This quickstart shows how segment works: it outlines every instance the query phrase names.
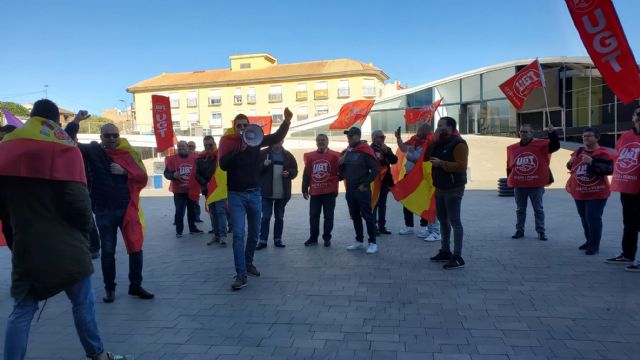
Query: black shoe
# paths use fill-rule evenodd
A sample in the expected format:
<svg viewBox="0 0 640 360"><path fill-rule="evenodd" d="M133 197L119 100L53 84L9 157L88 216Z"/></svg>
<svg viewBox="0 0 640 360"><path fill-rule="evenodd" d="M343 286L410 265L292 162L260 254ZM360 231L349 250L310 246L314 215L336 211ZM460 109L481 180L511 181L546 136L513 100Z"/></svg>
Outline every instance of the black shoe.
<svg viewBox="0 0 640 360"><path fill-rule="evenodd" d="M307 246L314 246L318 244L318 241L317 240L307 239L309 240L305 241L304 245Z"/></svg>
<svg viewBox="0 0 640 360"><path fill-rule="evenodd" d="M241 289L242 288L247 286L247 278L246 276L242 277L238 275L235 278L235 279L231 286L232 290L236 291Z"/></svg>
<svg viewBox="0 0 640 360"><path fill-rule="evenodd" d="M276 242L275 243L275 247L281 248L285 248L285 244L284 244L280 241Z"/></svg>
<svg viewBox="0 0 640 360"><path fill-rule="evenodd" d="M324 240L324 247L330 247L331 245L331 241L329 240Z"/></svg>
<svg viewBox="0 0 640 360"><path fill-rule="evenodd" d="M221 238L219 244L219 246L224 248L225 246L226 248L227 244L225 238Z"/></svg>
<svg viewBox="0 0 640 360"><path fill-rule="evenodd" d="M92 252L91 255L91 259L98 259L100 256L100 251L96 251L98 252Z"/></svg>
<svg viewBox="0 0 640 360"><path fill-rule="evenodd" d="M103 302L107 303L111 303L115 301L115 290L107 290L105 291L105 295L103 298Z"/></svg>
<svg viewBox="0 0 640 360"><path fill-rule="evenodd" d="M252 276L258 277L260 276L260 272L257 269L253 264L247 264L247 273Z"/></svg>
<svg viewBox="0 0 640 360"><path fill-rule="evenodd" d="M380 228L379 231L380 234L386 235L390 235L392 233L385 228Z"/></svg>
<svg viewBox="0 0 640 360"><path fill-rule="evenodd" d="M447 264L443 265L443 269L447 270L458 269L465 267L465 263L461 256L453 255Z"/></svg>
<svg viewBox="0 0 640 360"><path fill-rule="evenodd" d="M190 230L190 234L200 234L204 233L203 231L197 228Z"/></svg>
<svg viewBox="0 0 640 360"><path fill-rule="evenodd" d="M539 232L538 235L538 240L545 241L549 240L548 239L545 233L546 232Z"/></svg>
<svg viewBox="0 0 640 360"><path fill-rule="evenodd" d="M431 261L438 262L444 262L449 261L452 257L452 253L450 252L443 252L441 249L437 255L430 258Z"/></svg>
<svg viewBox="0 0 640 360"><path fill-rule="evenodd" d="M588 243L587 242L583 243L581 246L580 245L578 249L581 250L586 250L588 247Z"/></svg>
<svg viewBox="0 0 640 360"><path fill-rule="evenodd" d="M514 239L516 239L524 237L524 231L521 230L517 230L515 234L511 237Z"/></svg>
<svg viewBox="0 0 640 360"><path fill-rule="evenodd" d="M598 253L599 251L600 250L592 247L588 248L587 248L585 252L586 255L594 255Z"/></svg>
<svg viewBox="0 0 640 360"><path fill-rule="evenodd" d="M218 237L214 237L205 244L209 246L215 243L219 243L220 242L220 238Z"/></svg>
<svg viewBox="0 0 640 360"><path fill-rule="evenodd" d="M198 219L193 222L197 223L202 223L204 222L200 219Z"/></svg>
<svg viewBox="0 0 640 360"><path fill-rule="evenodd" d="M625 258L623 255L619 255L619 256L612 258L606 259L605 262L611 264L632 264L633 262L633 260Z"/></svg>
<svg viewBox="0 0 640 360"><path fill-rule="evenodd" d="M263 243L258 243L255 249L255 250L259 250L263 249L267 247L267 244Z"/></svg>
<svg viewBox="0 0 640 360"><path fill-rule="evenodd" d="M154 298L154 294L147 291L143 288L140 286L134 287L130 286L129 289L128 294L132 296L136 296L142 299L152 299Z"/></svg>
<svg viewBox="0 0 640 360"><path fill-rule="evenodd" d="M177 233L176 236L176 238L182 238L183 236L183 234L179 233Z"/></svg>

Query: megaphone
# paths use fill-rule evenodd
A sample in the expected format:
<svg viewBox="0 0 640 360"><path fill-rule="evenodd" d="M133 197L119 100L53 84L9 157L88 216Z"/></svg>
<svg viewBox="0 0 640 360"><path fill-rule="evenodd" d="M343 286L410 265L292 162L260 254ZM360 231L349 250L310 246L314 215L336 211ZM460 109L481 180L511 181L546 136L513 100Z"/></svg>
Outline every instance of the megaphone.
<svg viewBox="0 0 640 360"><path fill-rule="evenodd" d="M247 128L245 128L241 135L242 140L250 147L254 147L259 146L262 142L264 138L264 133L262 129L259 125L254 124L250 124Z"/></svg>

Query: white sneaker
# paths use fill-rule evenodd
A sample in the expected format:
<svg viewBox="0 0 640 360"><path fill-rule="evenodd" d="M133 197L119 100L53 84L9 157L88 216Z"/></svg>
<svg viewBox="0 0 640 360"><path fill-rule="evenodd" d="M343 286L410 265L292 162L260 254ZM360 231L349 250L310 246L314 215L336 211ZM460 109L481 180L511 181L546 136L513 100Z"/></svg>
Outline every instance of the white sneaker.
<svg viewBox="0 0 640 360"><path fill-rule="evenodd" d="M414 233L414 231L413 227L408 227L404 226L399 230L399 234L402 235L406 235Z"/></svg>
<svg viewBox="0 0 640 360"><path fill-rule="evenodd" d="M370 243L366 251L367 254L374 254L378 252L378 249L377 244L373 243Z"/></svg>
<svg viewBox="0 0 640 360"><path fill-rule="evenodd" d="M430 242L441 241L441 237L440 234L432 233L431 233L423 240L426 242Z"/></svg>
<svg viewBox="0 0 640 360"><path fill-rule="evenodd" d="M425 238L425 237L429 236L430 232L429 233L428 227L424 226L426 227L421 227L419 231L416 234L417 237Z"/></svg>
<svg viewBox="0 0 640 360"><path fill-rule="evenodd" d="M362 242L354 241L351 245L347 247L347 250L357 250L364 249L365 247L365 246Z"/></svg>

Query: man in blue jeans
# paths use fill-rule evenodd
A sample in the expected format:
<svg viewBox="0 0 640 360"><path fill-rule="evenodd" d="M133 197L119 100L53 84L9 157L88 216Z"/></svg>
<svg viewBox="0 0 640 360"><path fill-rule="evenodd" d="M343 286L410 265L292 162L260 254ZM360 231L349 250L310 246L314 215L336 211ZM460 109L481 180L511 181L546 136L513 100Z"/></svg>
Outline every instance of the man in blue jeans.
<svg viewBox="0 0 640 360"><path fill-rule="evenodd" d="M96 319L90 276L93 271L89 249L89 234L93 226L90 201L81 153L73 141L59 126L59 110L51 100L41 100L35 103L30 118L23 127L6 136L0 147L0 221L11 225L12 231L6 231L7 243L11 246L12 256L11 294L15 301L13 310L7 320L4 350L4 360L23 360L26 355L31 322L38 308L38 303L64 291L73 305L74 324L87 358L100 360L119 359L123 357L105 352L100 337ZM24 166L24 159L29 159L29 166ZM55 353L46 358L58 358Z"/></svg>
<svg viewBox="0 0 640 360"><path fill-rule="evenodd" d="M233 226L233 247L236 276L232 286L232 290L239 290L247 285L247 274L254 276L261 276L259 272L253 263L253 258L260 230L261 204L260 173L261 169L260 158L260 148L273 145L282 141L287 134L293 113L286 107L284 113L284 119L276 133L264 136L262 142L257 146L250 147L242 139L242 134L249 125L248 116L239 113L234 120L234 134L225 135L221 140L219 153L221 169L227 171L228 201L231 213L231 222ZM247 224L248 233L245 247L245 220Z"/></svg>

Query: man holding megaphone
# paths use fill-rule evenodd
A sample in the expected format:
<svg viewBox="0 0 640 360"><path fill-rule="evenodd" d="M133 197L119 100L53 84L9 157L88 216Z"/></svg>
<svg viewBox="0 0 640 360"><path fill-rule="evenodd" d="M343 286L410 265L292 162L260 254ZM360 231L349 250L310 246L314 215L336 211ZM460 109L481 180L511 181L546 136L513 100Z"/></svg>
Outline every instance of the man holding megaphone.
<svg viewBox="0 0 640 360"><path fill-rule="evenodd" d="M260 148L274 145L281 142L287 134L293 114L289 109L285 107L284 114L284 119L279 128L275 133L263 137L252 130L247 115L239 114L234 118L233 131L223 137L220 142L220 167L227 172L228 205L231 211L231 221L233 225L233 247L236 277L232 285L232 290L239 290L247 285L247 275L261 276L253 263L253 258L260 230L261 210L261 197L260 174L262 167L260 163ZM245 221L248 229L246 244L244 239Z"/></svg>

